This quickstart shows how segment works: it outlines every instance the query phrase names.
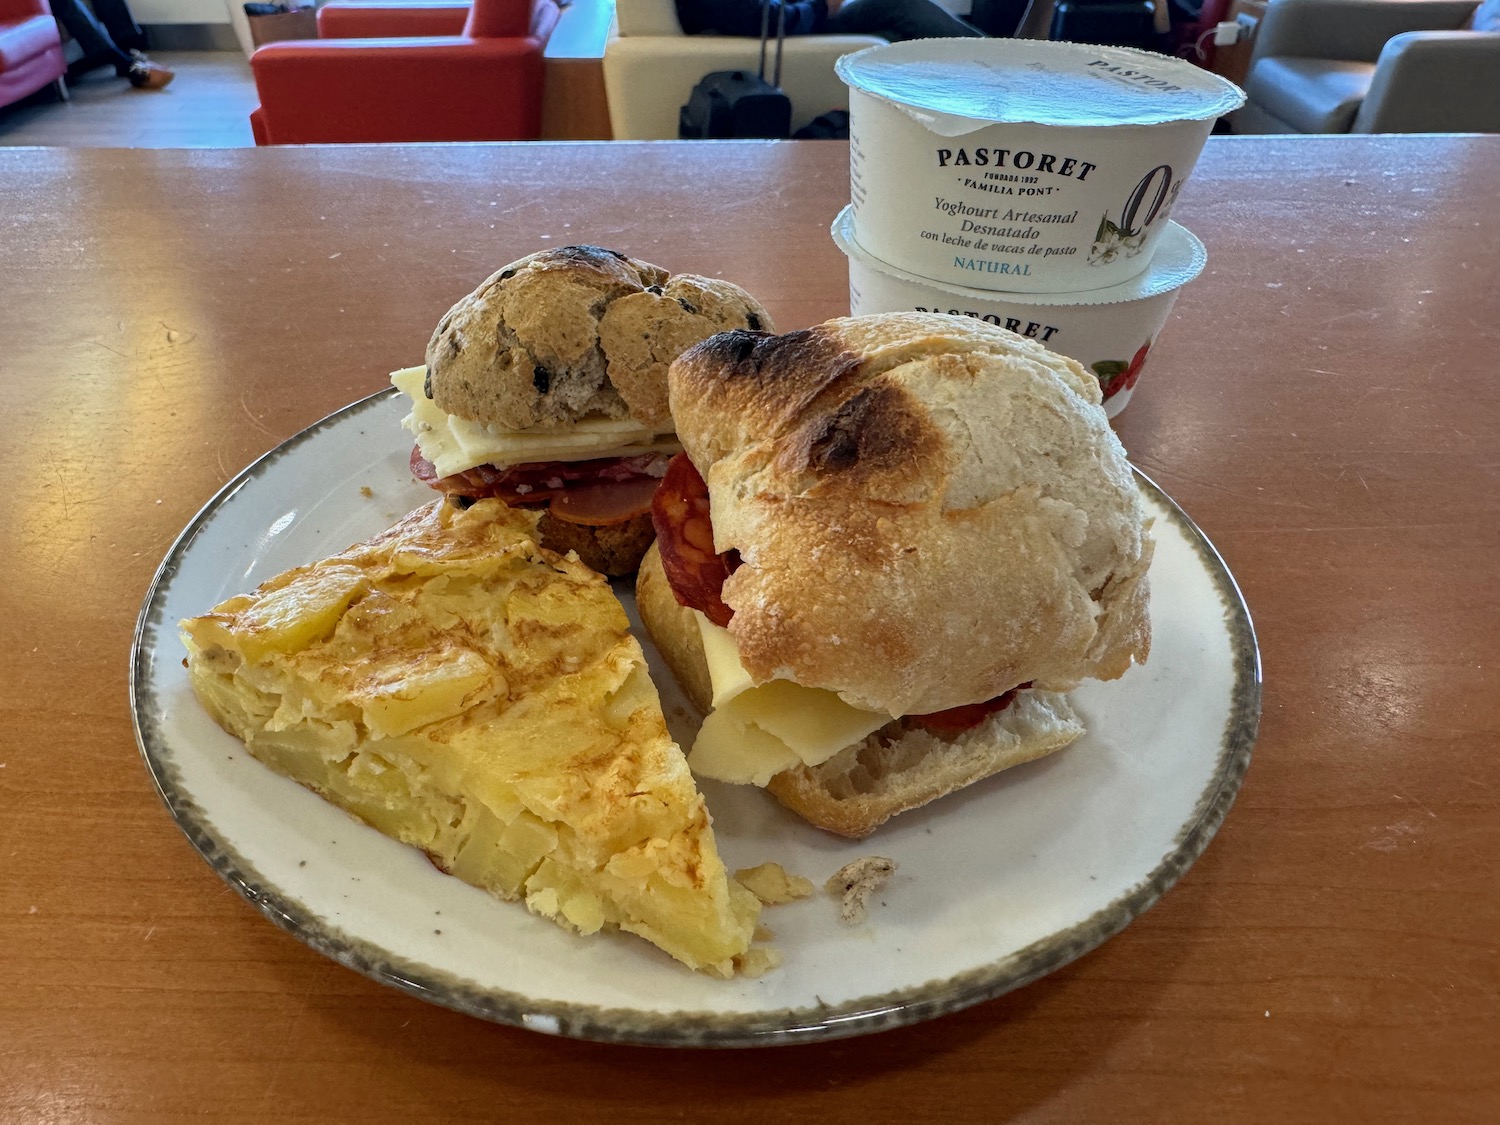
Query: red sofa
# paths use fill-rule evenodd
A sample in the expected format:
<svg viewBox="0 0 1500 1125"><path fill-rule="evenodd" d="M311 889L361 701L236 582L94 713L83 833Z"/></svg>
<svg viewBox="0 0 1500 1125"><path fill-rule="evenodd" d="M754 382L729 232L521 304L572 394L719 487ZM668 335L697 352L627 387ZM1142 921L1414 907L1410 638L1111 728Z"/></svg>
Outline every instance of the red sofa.
<svg viewBox="0 0 1500 1125"><path fill-rule="evenodd" d="M383 38L451 36L461 35L471 9L469 0L328 0L317 11L318 36L322 39L343 38Z"/></svg>
<svg viewBox="0 0 1500 1125"><path fill-rule="evenodd" d="M0 106L8 105L62 79L66 70L59 29L46 0L0 0ZM65 87L59 86L59 92L66 94Z"/></svg>
<svg viewBox="0 0 1500 1125"><path fill-rule="evenodd" d="M543 52L560 13L556 0L476 0L467 9L455 4L393 3L329 4L319 15L320 39L270 43L253 52L251 64L261 104L250 117L257 144L527 140L541 136Z"/></svg>

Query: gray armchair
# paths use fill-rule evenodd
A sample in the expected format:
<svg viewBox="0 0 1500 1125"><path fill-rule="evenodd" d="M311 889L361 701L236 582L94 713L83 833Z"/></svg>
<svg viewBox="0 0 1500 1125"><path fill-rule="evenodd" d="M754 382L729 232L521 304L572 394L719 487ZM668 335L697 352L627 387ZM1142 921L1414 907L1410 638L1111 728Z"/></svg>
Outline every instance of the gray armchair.
<svg viewBox="0 0 1500 1125"><path fill-rule="evenodd" d="M1260 25L1245 83L1247 102L1230 120L1237 133L1500 132L1500 30L1475 30L1497 19L1495 0L1479 5L1476 0L1272 0Z"/></svg>

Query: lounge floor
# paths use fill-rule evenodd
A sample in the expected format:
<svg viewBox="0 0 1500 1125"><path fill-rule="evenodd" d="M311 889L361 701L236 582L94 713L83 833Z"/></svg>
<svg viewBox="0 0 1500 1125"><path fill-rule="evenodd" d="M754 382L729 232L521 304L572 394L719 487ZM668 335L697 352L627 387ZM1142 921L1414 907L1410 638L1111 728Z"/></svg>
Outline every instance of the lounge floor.
<svg viewBox="0 0 1500 1125"><path fill-rule="evenodd" d="M193 148L254 146L248 116L258 102L247 59L240 51L152 51L152 57L177 72L172 85L160 91L135 90L109 68L101 68L69 84L70 101L61 103L49 89L0 111L0 146Z"/></svg>

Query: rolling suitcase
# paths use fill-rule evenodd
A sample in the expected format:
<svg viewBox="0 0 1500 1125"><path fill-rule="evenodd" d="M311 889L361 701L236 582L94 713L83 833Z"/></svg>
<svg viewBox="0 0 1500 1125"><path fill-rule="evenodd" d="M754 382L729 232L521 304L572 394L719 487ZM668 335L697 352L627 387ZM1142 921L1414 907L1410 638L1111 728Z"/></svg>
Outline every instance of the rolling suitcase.
<svg viewBox="0 0 1500 1125"><path fill-rule="evenodd" d="M789 99L779 88L785 15L778 7L775 65L771 81L766 80L767 47L769 36L770 0L763 0L759 71L755 75L745 71L723 71L710 73L697 83L679 114L679 138L684 139L783 139L790 135L791 108Z"/></svg>

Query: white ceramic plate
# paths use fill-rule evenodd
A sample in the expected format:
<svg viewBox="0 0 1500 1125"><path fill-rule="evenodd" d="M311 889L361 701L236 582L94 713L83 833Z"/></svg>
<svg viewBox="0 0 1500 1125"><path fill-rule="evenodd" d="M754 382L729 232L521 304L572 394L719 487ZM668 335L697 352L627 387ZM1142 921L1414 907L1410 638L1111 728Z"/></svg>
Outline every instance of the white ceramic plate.
<svg viewBox="0 0 1500 1125"><path fill-rule="evenodd" d="M438 872L415 850L395 843L255 761L199 708L188 685L175 624L280 572L359 542L433 496L409 477L400 399L387 391L345 408L280 446L229 483L193 520L163 562L142 609L133 650L131 688L137 733L148 768L178 824L217 872L272 920L340 963L429 1000L488 1019L579 1038L672 1045L757 1045L844 1037L916 1022L985 1000L1036 979L1099 945L1157 900L1201 853L1228 810L1250 757L1261 707L1258 656L1249 617L1234 582L1213 548L1169 498L1144 481L1158 544L1152 573L1154 641L1149 663L1112 683L1087 686L1074 696L1091 732L1073 746L894 820L867 842L848 842L806 826L757 789L705 784L721 851L732 870L771 859L819 884L850 859L879 853L900 865L859 928L844 927L826 894L764 912L785 964L762 978L724 982L689 972L641 940L617 933L584 939ZM643 635L677 737L690 736L693 719Z"/></svg>

